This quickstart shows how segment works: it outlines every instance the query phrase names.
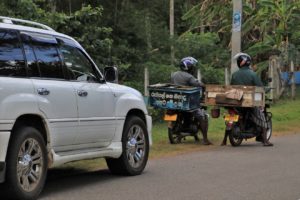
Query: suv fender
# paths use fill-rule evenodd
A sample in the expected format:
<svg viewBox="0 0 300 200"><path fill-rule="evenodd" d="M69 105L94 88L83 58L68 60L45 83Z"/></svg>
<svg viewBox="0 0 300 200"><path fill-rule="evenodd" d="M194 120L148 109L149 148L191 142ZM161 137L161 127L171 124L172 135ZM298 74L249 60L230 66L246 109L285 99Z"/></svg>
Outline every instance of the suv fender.
<svg viewBox="0 0 300 200"><path fill-rule="evenodd" d="M122 95L117 99L116 106L116 111L115 109L117 120L117 128L115 136L114 141L120 141L123 131L125 122L128 116L134 115L140 118L144 121L147 127L149 140L150 144L152 144L151 130L152 122L151 118L148 114L142 95L135 95L131 93L127 93Z"/></svg>

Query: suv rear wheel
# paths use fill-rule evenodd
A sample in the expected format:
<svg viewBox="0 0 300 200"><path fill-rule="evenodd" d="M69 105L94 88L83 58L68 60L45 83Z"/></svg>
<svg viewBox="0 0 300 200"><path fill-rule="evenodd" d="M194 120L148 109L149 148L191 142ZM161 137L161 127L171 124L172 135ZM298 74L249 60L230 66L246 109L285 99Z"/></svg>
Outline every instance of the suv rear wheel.
<svg viewBox="0 0 300 200"><path fill-rule="evenodd" d="M6 179L8 184L8 190L10 197L13 197L17 199L27 200L36 199L42 190L44 186L46 178L47 170L47 153L45 143L39 131L35 128L26 126L22 126L17 129L14 133L9 149L8 153L7 166L7 175Z"/></svg>
<svg viewBox="0 0 300 200"><path fill-rule="evenodd" d="M110 158L106 158L106 160L108 167L113 174L128 175L132 176L141 174L146 165L148 159L149 149L149 141L146 126L143 120L135 116L131 116L126 120L125 125L123 132L122 139L122 155L118 159Z"/></svg>

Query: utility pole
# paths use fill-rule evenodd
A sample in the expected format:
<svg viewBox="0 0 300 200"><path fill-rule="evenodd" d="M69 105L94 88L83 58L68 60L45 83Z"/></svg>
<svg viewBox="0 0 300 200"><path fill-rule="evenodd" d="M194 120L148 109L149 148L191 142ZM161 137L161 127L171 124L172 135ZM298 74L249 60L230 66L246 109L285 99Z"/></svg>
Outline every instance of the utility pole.
<svg viewBox="0 0 300 200"><path fill-rule="evenodd" d="M238 68L235 60L233 60L233 57L238 53L241 51L241 35L242 17L242 0L233 0L233 11L232 30L232 37L231 42L232 46L231 59L231 68L230 72L231 76L236 70L237 72Z"/></svg>
<svg viewBox="0 0 300 200"><path fill-rule="evenodd" d="M202 82L202 78L201 74L200 69L197 69L197 78L199 82Z"/></svg>

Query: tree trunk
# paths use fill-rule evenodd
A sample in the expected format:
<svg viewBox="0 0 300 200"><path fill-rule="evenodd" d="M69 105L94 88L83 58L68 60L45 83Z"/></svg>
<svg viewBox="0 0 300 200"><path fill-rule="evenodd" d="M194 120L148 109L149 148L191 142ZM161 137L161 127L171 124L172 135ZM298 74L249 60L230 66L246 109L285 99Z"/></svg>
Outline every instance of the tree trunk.
<svg viewBox="0 0 300 200"><path fill-rule="evenodd" d="M292 74L291 81L291 96L294 101L295 99L295 93L296 89L295 82L295 78L294 65L293 61L291 61L290 72Z"/></svg>
<svg viewBox="0 0 300 200"><path fill-rule="evenodd" d="M118 14L117 16L118 10L118 0L115 0L115 4L114 17L114 26L118 25L117 24L117 18Z"/></svg>
<svg viewBox="0 0 300 200"><path fill-rule="evenodd" d="M48 3L50 7L50 11L52 12L56 12L56 1L54 0L48 0Z"/></svg>
<svg viewBox="0 0 300 200"><path fill-rule="evenodd" d="M145 20L145 28L146 40L147 48L146 57L146 61L150 60L152 48L151 25L150 13L149 8L148 2L149 1L145 0ZM144 73L145 74L144 79L145 77L144 84L144 94L145 96L149 96L148 85L149 87L149 70L147 66L145 66Z"/></svg>
<svg viewBox="0 0 300 200"><path fill-rule="evenodd" d="M173 43L174 35L174 0L170 0L170 8L169 19L170 33L171 47L170 45L171 56L170 54L171 58L171 63L173 66L175 58L174 47Z"/></svg>
<svg viewBox="0 0 300 200"><path fill-rule="evenodd" d="M70 17L72 13L72 2L73 1L69 0L69 13Z"/></svg>

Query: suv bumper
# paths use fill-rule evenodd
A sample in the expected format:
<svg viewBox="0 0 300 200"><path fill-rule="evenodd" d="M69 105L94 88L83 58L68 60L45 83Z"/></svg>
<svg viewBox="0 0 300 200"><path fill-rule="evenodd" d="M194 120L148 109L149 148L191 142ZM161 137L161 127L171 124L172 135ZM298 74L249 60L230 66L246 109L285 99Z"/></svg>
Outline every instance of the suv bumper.
<svg viewBox="0 0 300 200"><path fill-rule="evenodd" d="M5 162L4 162L0 162L0 183L3 183L5 180L6 164Z"/></svg>
<svg viewBox="0 0 300 200"><path fill-rule="evenodd" d="M146 119L148 134L149 140L149 144L152 145L152 117L148 115L146 115Z"/></svg>
<svg viewBox="0 0 300 200"><path fill-rule="evenodd" d="M7 151L10 137L11 133L10 131L0 131L0 183L4 182L5 178L6 168L6 162L5 164L6 159Z"/></svg>

